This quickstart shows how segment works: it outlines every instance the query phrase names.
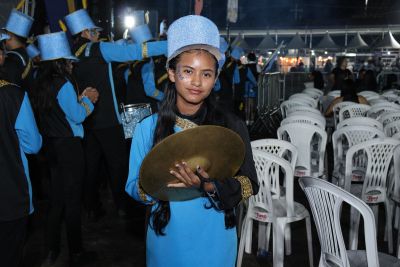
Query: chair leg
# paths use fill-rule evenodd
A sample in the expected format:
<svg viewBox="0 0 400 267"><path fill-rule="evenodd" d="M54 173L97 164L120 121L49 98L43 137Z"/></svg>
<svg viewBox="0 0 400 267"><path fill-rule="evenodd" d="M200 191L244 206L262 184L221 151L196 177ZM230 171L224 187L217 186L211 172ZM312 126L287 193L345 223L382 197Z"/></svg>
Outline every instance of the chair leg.
<svg viewBox="0 0 400 267"><path fill-rule="evenodd" d="M291 255L291 229L290 224L286 224L285 231L285 237L284 235L285 241L285 251L286 255Z"/></svg>
<svg viewBox="0 0 400 267"><path fill-rule="evenodd" d="M389 254L392 254L393 252L393 229L392 231L393 225L392 227L393 219L393 206L388 199L386 199L384 205L385 203L386 219L386 227L388 243L388 250Z"/></svg>
<svg viewBox="0 0 400 267"><path fill-rule="evenodd" d="M349 243L349 249L352 250L356 250L358 246L358 232L359 228L360 214L357 210L352 207L350 211L350 224Z"/></svg>
<svg viewBox="0 0 400 267"><path fill-rule="evenodd" d="M398 246L397 251L397 258L399 258L400 260L400 221L399 219L398 224L397 226L399 230L398 232L397 243L397 248Z"/></svg>
<svg viewBox="0 0 400 267"><path fill-rule="evenodd" d="M252 236L253 224L253 220L251 219L249 219L248 226L247 224L245 235L245 252L249 254L251 254L252 246Z"/></svg>
<svg viewBox="0 0 400 267"><path fill-rule="evenodd" d="M242 262L243 258L244 249L246 241L246 235L249 222L253 220L249 218L245 218L242 231L241 230L241 235L239 245L237 260L237 267L241 267Z"/></svg>
<svg viewBox="0 0 400 267"><path fill-rule="evenodd" d="M374 214L375 219L375 223L376 229L378 229L378 225L379 213L379 204L373 204L375 205L370 205L371 208Z"/></svg>
<svg viewBox="0 0 400 267"><path fill-rule="evenodd" d="M273 226L273 267L283 267L284 263L284 237L285 225L284 223L274 222L272 228Z"/></svg>
<svg viewBox="0 0 400 267"><path fill-rule="evenodd" d="M271 229L272 223L267 223L267 227L266 232L267 230L266 234L266 238L265 243L266 241L265 247L267 252L269 250L269 246L271 233Z"/></svg>
<svg viewBox="0 0 400 267"><path fill-rule="evenodd" d="M258 222L258 250L265 250L265 243L267 227L267 223L262 222Z"/></svg>
<svg viewBox="0 0 400 267"><path fill-rule="evenodd" d="M244 217L243 219L244 209L244 204L242 203L240 203L238 207L238 217L237 215L238 221L238 225L237 230L238 228L237 234L239 238L241 235L242 228Z"/></svg>
<svg viewBox="0 0 400 267"><path fill-rule="evenodd" d="M307 235L308 250L310 267L313 267L313 251L312 238L311 221L310 216L307 216L305 219Z"/></svg>

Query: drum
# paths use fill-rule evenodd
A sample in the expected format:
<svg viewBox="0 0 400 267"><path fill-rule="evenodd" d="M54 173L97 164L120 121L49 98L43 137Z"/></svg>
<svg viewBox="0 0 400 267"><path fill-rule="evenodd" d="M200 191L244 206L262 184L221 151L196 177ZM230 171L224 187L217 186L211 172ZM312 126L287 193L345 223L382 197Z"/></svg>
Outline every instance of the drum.
<svg viewBox="0 0 400 267"><path fill-rule="evenodd" d="M135 131L136 124L146 117L152 114L151 108L150 104L144 103L141 103L137 104L131 104L127 105L121 104L122 111L121 116L124 131L125 139L128 139L133 137L134 129Z"/></svg>

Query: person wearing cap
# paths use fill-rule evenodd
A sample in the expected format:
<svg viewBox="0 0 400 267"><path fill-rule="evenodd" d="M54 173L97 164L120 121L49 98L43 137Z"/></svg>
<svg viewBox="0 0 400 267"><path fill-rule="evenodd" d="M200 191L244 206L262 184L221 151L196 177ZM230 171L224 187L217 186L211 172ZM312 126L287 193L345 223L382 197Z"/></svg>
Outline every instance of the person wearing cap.
<svg viewBox="0 0 400 267"><path fill-rule="evenodd" d="M151 214L148 221L146 247L147 266L152 267L173 267L195 266L231 267L235 266L237 250L236 220L234 210L240 202L245 200L258 191L258 183L247 129L244 123L232 113L223 111L217 105L212 92L218 75L218 63L222 56L219 50L219 38L218 29L213 22L202 16L190 15L181 18L172 23L168 32L168 58L167 63L169 82L158 112L144 119L136 126L131 146L129 172L126 188L127 193L135 199L151 206ZM143 160L152 147L174 132L179 132L199 125L217 125L229 128L240 135L246 147L245 159L236 176L226 179L223 183L211 180L202 166L198 166L196 174L188 168L185 162L179 162L170 172L180 183L169 184L169 187L196 188L204 192L202 197L184 201L162 201L145 194L139 183L139 171Z"/></svg>
<svg viewBox="0 0 400 267"><path fill-rule="evenodd" d="M29 99L26 92L19 86L8 81L6 71L2 65L0 59L0 108L3 112L0 112L0 160L1 164L0 193L0 252L1 266L14 267L20 266L23 256L23 250L27 231L28 217L34 210L32 199L32 191L26 154L35 154L40 150L42 143L42 138L39 133Z"/></svg>
<svg viewBox="0 0 400 267"><path fill-rule="evenodd" d="M162 100L163 96L163 92L156 87L155 74L155 64L153 58L148 58L136 61L131 64L127 76L127 81L126 104L149 103L153 112L158 111L158 102ZM143 44L152 41L153 37L147 24L142 24L131 29L130 32L131 37L136 44Z"/></svg>
<svg viewBox="0 0 400 267"><path fill-rule="evenodd" d="M84 135L83 122L93 111L99 95L96 89L89 87L79 94L72 77L72 61L78 60L71 53L66 34L62 32L38 35L38 42L41 55L41 62L33 90L31 95L33 106L37 116L40 130L44 138L44 152L49 164L51 174L50 183L50 201L47 228L47 236L49 251L46 262L49 266L54 264L60 252L60 242L62 219L65 218L66 231L71 265L73 266L89 260L94 257L92 253L85 252L82 246L81 219L81 207L82 187L85 170L85 162L82 141Z"/></svg>
<svg viewBox="0 0 400 267"><path fill-rule="evenodd" d="M21 86L24 90L29 90L33 83L32 63L25 49L25 45L34 19L25 14L14 9L11 12L5 27L1 28L5 31L9 38L5 40L6 54L7 56L4 64L9 81Z"/></svg>
<svg viewBox="0 0 400 267"><path fill-rule="evenodd" d="M105 213L98 196L98 173L101 157L105 159L108 172L110 176L110 186L119 216L125 214L124 207L127 196L124 191L124 185L126 181L128 157L126 150L125 141L119 107L120 101L113 82L111 62L122 62L138 60L152 56L166 53L166 41L137 44L120 45L109 42L98 42L100 28L95 25L85 9L80 9L66 16L65 20L68 28L74 38L73 53L81 60L75 64L74 72L79 88L94 87L98 90L101 96L92 115L85 123L86 134L85 139L85 151L87 166L87 172L85 186L85 203L90 219L96 220Z"/></svg>

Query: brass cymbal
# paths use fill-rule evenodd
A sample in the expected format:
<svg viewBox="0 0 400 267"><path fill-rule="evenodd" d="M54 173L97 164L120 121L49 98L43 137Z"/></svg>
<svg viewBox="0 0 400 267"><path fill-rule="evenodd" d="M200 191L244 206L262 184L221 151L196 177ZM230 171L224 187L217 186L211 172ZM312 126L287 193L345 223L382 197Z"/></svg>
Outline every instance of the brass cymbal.
<svg viewBox="0 0 400 267"><path fill-rule="evenodd" d="M173 188L167 187L168 184L179 182L176 177L170 174L170 169L174 167L177 162L185 161L194 173L198 164L208 173L211 178L222 180L234 176L238 171L244 159L245 151L245 147L240 135L229 129L224 127L209 125L205 126L200 126L182 131L169 136L156 145L147 155L144 159L140 169L139 182L145 192L151 196L161 200L170 201L180 201L192 199L202 195L200 190L193 188Z"/></svg>

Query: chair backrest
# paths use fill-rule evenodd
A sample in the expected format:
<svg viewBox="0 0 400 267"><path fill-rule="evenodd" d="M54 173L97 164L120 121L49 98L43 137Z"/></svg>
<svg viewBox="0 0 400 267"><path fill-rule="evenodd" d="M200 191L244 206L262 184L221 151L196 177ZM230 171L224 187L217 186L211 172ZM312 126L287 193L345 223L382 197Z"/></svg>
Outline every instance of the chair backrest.
<svg viewBox="0 0 400 267"><path fill-rule="evenodd" d="M388 124L392 122L400 120L400 111L396 111L398 112L389 112L381 115L376 119L381 122L384 128L387 124Z"/></svg>
<svg viewBox="0 0 400 267"><path fill-rule="evenodd" d="M291 95L289 98L289 100L293 100L302 101L306 103L311 105L312 107L317 108L318 104L318 100L317 100L313 98L307 94L303 93L298 93Z"/></svg>
<svg viewBox="0 0 400 267"><path fill-rule="evenodd" d="M307 88L303 90L303 93L308 94L310 94L312 96L316 95L323 96L324 94L325 93L321 90L316 88Z"/></svg>
<svg viewBox="0 0 400 267"><path fill-rule="evenodd" d="M352 118L346 119L338 124L336 128L337 130L348 126L367 126L374 127L382 131L383 131L383 128L382 123L374 119L366 117L356 117Z"/></svg>
<svg viewBox="0 0 400 267"><path fill-rule="evenodd" d="M374 127L367 126L363 126L357 125L359 126L349 126L338 129L332 134L332 140L334 155L334 159L339 161L344 158L347 151L345 150L343 145L346 144L348 148L366 141L370 140L374 138L384 138L385 136L384 132Z"/></svg>
<svg viewBox="0 0 400 267"><path fill-rule="evenodd" d="M338 103L333 106L333 113L335 125L336 127L339 122L339 111L344 107L356 104L355 102L348 101L345 101Z"/></svg>
<svg viewBox="0 0 400 267"><path fill-rule="evenodd" d="M327 95L328 96L340 97L341 93L341 91L339 90L332 90L334 91L330 91Z"/></svg>
<svg viewBox="0 0 400 267"><path fill-rule="evenodd" d="M371 107L367 112L367 116L373 118L377 118L385 113L389 113L393 112L400 111L400 105L393 103L379 103L371 106Z"/></svg>
<svg viewBox="0 0 400 267"><path fill-rule="evenodd" d="M388 124L384 127L384 133L385 133L387 137L391 137L399 132L400 132L400 121L395 121Z"/></svg>
<svg viewBox="0 0 400 267"><path fill-rule="evenodd" d="M302 115L296 115L296 113L292 113L294 114L289 116L288 117L281 121L281 125L284 125L290 123L304 123L317 126L321 128L321 129L325 129L326 123L326 121L325 120L321 120L314 117Z"/></svg>
<svg viewBox="0 0 400 267"><path fill-rule="evenodd" d="M350 265L345 244L343 237L340 221L343 201L344 202L355 208L362 216L364 224L364 232L366 248L366 254L368 266L373 267L379 267L375 222L374 215L370 207L360 199L340 188L328 182L317 178L305 177L299 179L300 185L306 195L311 208L318 234L321 247L321 255L320 266L331 266L350 267Z"/></svg>
<svg viewBox="0 0 400 267"><path fill-rule="evenodd" d="M360 95L366 98L372 96L379 96L379 94L377 92L373 91L362 91L357 94Z"/></svg>
<svg viewBox="0 0 400 267"><path fill-rule="evenodd" d="M354 117L366 117L367 112L370 108L370 106L369 105L361 104L355 104L351 105L341 108L339 112L339 122L340 122L346 119Z"/></svg>
<svg viewBox="0 0 400 267"><path fill-rule="evenodd" d="M400 143L400 141L392 138L377 138L352 146L348 151L346 155L345 180L344 189L348 191L351 189L352 173L353 156L363 151L367 158L367 161L365 175L362 191L361 199L367 203L371 204L384 202L386 200L387 186L387 179L389 167L393 157L394 150Z"/></svg>
<svg viewBox="0 0 400 267"><path fill-rule="evenodd" d="M317 109L307 106L294 106L287 109L287 114L285 115L289 116L292 113L303 112L307 112L312 113L317 115L322 116L321 112Z"/></svg>
<svg viewBox="0 0 400 267"><path fill-rule="evenodd" d="M394 162L397 164L394 164L394 179L392 179L392 182L393 184L389 186L389 191L390 197L396 201L398 203L400 203L400 163L399 165L400 159L400 146L397 146L394 151Z"/></svg>
<svg viewBox="0 0 400 267"><path fill-rule="evenodd" d="M284 118L288 115L287 114L288 109L292 108L296 106L301 106L312 107L312 105L301 101L295 100L287 100L283 102L282 102L280 106L281 110L282 117Z"/></svg>
<svg viewBox="0 0 400 267"><path fill-rule="evenodd" d="M293 169L295 168L296 160L297 162L298 153L297 149L294 145L289 142L283 140L275 139L258 139L260 140L255 140L251 142L251 145L252 149L256 149L275 155L288 161L289 161Z"/></svg>
<svg viewBox="0 0 400 267"><path fill-rule="evenodd" d="M311 165L311 141L316 139L313 137L318 136L318 150L319 154L318 165L318 174L321 175L323 174L324 166L324 159L327 139L327 135L325 131L319 127L312 125L300 123L292 123L283 125L277 129L277 135L279 139L288 141L297 147L299 155L303 155L297 159L295 172L296 176L301 176L310 175L312 170Z"/></svg>
<svg viewBox="0 0 400 267"><path fill-rule="evenodd" d="M391 103L386 99L381 97L379 98L375 98L367 100L370 105L374 105L384 103Z"/></svg>
<svg viewBox="0 0 400 267"><path fill-rule="evenodd" d="M257 149L253 149L253 157L259 183L259 190L258 194L250 198L250 206L262 208L263 209L272 216L274 216L273 199L278 199L284 197L286 200L287 207L286 208L287 216L294 216L293 191L293 170L289 162L277 156ZM284 174L284 179L281 183L279 180L279 173L281 169ZM281 193L281 185L285 185L285 190Z"/></svg>

